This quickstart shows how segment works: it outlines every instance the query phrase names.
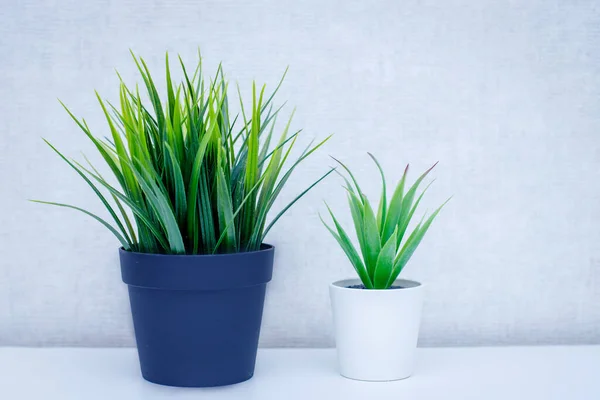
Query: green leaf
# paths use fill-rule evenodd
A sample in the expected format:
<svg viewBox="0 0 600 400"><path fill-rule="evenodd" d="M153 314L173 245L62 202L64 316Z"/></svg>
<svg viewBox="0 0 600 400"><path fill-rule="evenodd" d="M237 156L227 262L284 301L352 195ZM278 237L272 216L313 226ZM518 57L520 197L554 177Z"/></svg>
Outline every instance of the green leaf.
<svg viewBox="0 0 600 400"><path fill-rule="evenodd" d="M168 198L165 194L159 187L153 179L151 174L142 169L139 171L134 168L133 171L145 195L148 202L154 211L159 217L162 226L166 232L167 239L169 243L170 251L174 254L185 254L185 246L183 242L183 238L178 226L176 217L170 205Z"/></svg>
<svg viewBox="0 0 600 400"><path fill-rule="evenodd" d="M263 228L267 214L270 210L274 202L297 166L305 159L327 142L332 137L330 135L318 144L314 146L309 145L303 153L292 165L283 176L272 192L266 204L260 206L260 208L257 212L257 227L252 234L249 242L250 248L258 248L262 239L283 213L317 183L321 181L327 174L323 176L300 195L281 212L276 217L270 225L264 229ZM293 141L291 146L286 153L280 164L279 169L283 168L285 162L292 147L294 142Z"/></svg>
<svg viewBox="0 0 600 400"><path fill-rule="evenodd" d="M381 239L379 232L375 215L367 198L363 195L364 212L363 223L363 238L365 245L365 252L363 255L369 276L373 279L378 256L381 249Z"/></svg>
<svg viewBox="0 0 600 400"><path fill-rule="evenodd" d="M334 169L331 169L299 194L278 213L264 230L262 235L263 239L270 230L283 214L297 202L301 198L309 191L315 186L323 180L330 174L332 173Z"/></svg>
<svg viewBox="0 0 600 400"><path fill-rule="evenodd" d="M401 179L397 185L395 190L390 201L387 217L385 222L382 236L382 240L385 241L390 237L396 227L401 216L404 194L404 188L409 166L408 164L404 171L403 175Z"/></svg>
<svg viewBox="0 0 600 400"><path fill-rule="evenodd" d="M369 155L376 165L380 173L382 182L382 191L381 198L379 204L377 216L377 222L380 234L383 238L383 231L386 219L387 207L387 190L385 176L382 168L377 159L370 153L367 154Z"/></svg>
<svg viewBox="0 0 600 400"><path fill-rule="evenodd" d="M175 96L172 83L169 63L168 52L165 56L166 72L166 80L168 99L168 106L169 114L171 117L174 115L176 103L175 100Z"/></svg>
<svg viewBox="0 0 600 400"><path fill-rule="evenodd" d="M413 200L419 185L428 174L437 164L437 162L426 171L418 178L407 192L402 201L400 213L398 217L397 225L401 227L407 227L409 220L410 212L412 205ZM401 236L398 239L398 245L400 244ZM404 233L402 231L402 236Z"/></svg>
<svg viewBox="0 0 600 400"><path fill-rule="evenodd" d="M168 249L169 247L164 236L148 214L133 198L130 198L121 193L99 176L86 169L79 164L77 164L79 168L83 170L96 180L129 207L142 224L151 232L156 241L160 243L163 249ZM143 242L141 246L144 246Z"/></svg>
<svg viewBox="0 0 600 400"><path fill-rule="evenodd" d="M102 224L114 234L118 239L125 250L130 250L130 244L125 239L117 230L104 220L96 215L84 209L71 205L53 202L50 202L38 200L30 200L30 201L38 203L56 206L74 209L86 214L90 216Z"/></svg>
<svg viewBox="0 0 600 400"><path fill-rule="evenodd" d="M233 207L231 201L231 197L224 173L221 167L217 167L217 198L218 200L217 207L221 231L225 233L226 242L225 243L225 247L226 251L233 251L237 250L237 245L236 241L235 228L233 224Z"/></svg>
<svg viewBox="0 0 600 400"><path fill-rule="evenodd" d="M196 153L191 171L191 176L188 187L188 197L187 220L187 228L189 236L193 238L196 227L196 207L199 184L200 173L201 167L210 137L209 135L205 135L200 144Z"/></svg>
<svg viewBox="0 0 600 400"><path fill-rule="evenodd" d="M433 180L423 191L420 195L417 200L412 207L408 215L401 218L397 226L398 230L397 241L396 246L399 247L401 243L408 226L420 202L427 190L433 182Z"/></svg>
<svg viewBox="0 0 600 400"><path fill-rule="evenodd" d="M99 190L83 172L79 169L47 140L43 139L49 147L59 155L59 157L75 170L79 175L92 189L112 216L122 234L122 236L128 244L126 247L128 248L131 246L132 242L119 218L110 204Z"/></svg>
<svg viewBox="0 0 600 400"><path fill-rule="evenodd" d="M357 181L351 171L346 165L336 158L332 156L330 157L339 164L348 174L352 180L356 189L356 191L360 199L362 200L362 191L359 186Z"/></svg>
<svg viewBox="0 0 600 400"><path fill-rule="evenodd" d="M367 254L367 245L364 236L364 207L357 195L349 188L347 188L348 194L348 200L355 229L356 236L357 236L361 252L363 255Z"/></svg>
<svg viewBox="0 0 600 400"><path fill-rule="evenodd" d="M319 216L322 222L332 235L336 239L351 262L365 287L369 289L373 289L373 284L363 263L351 242L348 236L337 220L327 205L327 208L333 220L337 230L337 233L327 225L320 215Z"/></svg>
<svg viewBox="0 0 600 400"><path fill-rule="evenodd" d="M407 263L410 259L426 233L435 218L450 199L449 198L422 224L418 225L413 232L394 260L394 265L392 273L388 282L389 286L393 283Z"/></svg>
<svg viewBox="0 0 600 400"><path fill-rule="evenodd" d="M238 207L233 214L234 221L242 209L249 198L253 193L259 187L262 182L263 176L256 184L246 195L240 203ZM227 225L213 248L212 253L213 255L217 251L220 245L226 236L229 225Z"/></svg>
<svg viewBox="0 0 600 400"><path fill-rule="evenodd" d="M122 187L125 188L126 186L124 178L120 169L116 161L106 150L101 141L97 139L92 135L84 121L79 121L74 115L66 106L63 102L59 100L60 103L70 116L93 143L107 164L110 168Z"/></svg>
<svg viewBox="0 0 600 400"><path fill-rule="evenodd" d="M177 218L182 224L187 214L187 203L185 189L185 185L179 163L172 148L167 144L166 145L167 153L169 157L168 158L171 164L171 170L173 175L174 187L175 207Z"/></svg>
<svg viewBox="0 0 600 400"><path fill-rule="evenodd" d="M377 259L373 282L375 289L387 289L389 286L389 279L393 268L395 255L396 255L396 239L397 231L395 230L392 235L384 245L381 250Z"/></svg>
<svg viewBox="0 0 600 400"><path fill-rule="evenodd" d="M113 194L111 192L111 197L112 197L120 212L122 217L125 222L131 239L132 247L137 244L137 239L135 231L128 215L123 206L121 201ZM85 160L95 173L103 179L104 179L91 163L84 154ZM106 207L110 212L110 204ZM101 198L103 197L100 193L99 197ZM127 238L127 234L123 235Z"/></svg>
<svg viewBox="0 0 600 400"><path fill-rule="evenodd" d="M126 185L129 190L135 190L133 189L136 185L132 175L125 163L130 159L127 153L121 137L114 125L112 119L105 106L98 92L96 92L96 96L99 103L100 104L111 132L115 147L116 152L118 157L120 168Z"/></svg>

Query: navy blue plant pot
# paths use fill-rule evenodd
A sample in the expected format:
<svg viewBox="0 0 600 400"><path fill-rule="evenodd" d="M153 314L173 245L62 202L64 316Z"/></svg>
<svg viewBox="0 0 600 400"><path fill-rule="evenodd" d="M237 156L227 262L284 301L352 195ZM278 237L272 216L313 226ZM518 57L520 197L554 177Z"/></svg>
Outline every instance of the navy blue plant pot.
<svg viewBox="0 0 600 400"><path fill-rule="evenodd" d="M122 279L129 286L129 294L139 358L143 377L148 381L164 385L186 387L205 387L227 385L242 382L253 377L262 317L266 285L271 280L273 263L274 247L266 244L258 251L231 254L207 255L162 255L130 252L120 249Z"/></svg>

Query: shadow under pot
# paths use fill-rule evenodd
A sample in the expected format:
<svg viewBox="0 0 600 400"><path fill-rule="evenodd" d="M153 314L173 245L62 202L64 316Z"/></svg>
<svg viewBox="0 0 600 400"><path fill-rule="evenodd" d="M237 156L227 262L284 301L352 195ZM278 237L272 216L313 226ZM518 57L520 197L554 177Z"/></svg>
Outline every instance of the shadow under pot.
<svg viewBox="0 0 600 400"><path fill-rule="evenodd" d="M330 285L330 293L334 323L336 345L340 374L348 378L367 381L389 381L407 378L413 373L423 302L423 286L418 282L401 279L396 280L390 289L363 289L360 279L348 279L335 282Z"/></svg>
<svg viewBox="0 0 600 400"><path fill-rule="evenodd" d="M254 372L266 287L272 276L274 246L264 244L259 251L229 254L207 255L163 255L131 252L120 249L122 280L128 285L131 308L142 375L148 381L164 385L186 387L207 387L234 384L250 379Z"/></svg>

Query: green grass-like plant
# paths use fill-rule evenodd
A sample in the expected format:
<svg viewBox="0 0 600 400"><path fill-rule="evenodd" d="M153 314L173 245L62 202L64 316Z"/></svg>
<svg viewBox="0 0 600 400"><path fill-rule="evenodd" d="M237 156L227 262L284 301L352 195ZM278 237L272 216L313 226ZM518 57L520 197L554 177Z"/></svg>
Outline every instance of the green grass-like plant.
<svg viewBox="0 0 600 400"><path fill-rule="evenodd" d="M378 161L372 154L368 153L376 165L380 173L382 182L382 191L378 209L376 215L369 201L360 188L352 172L340 161L336 160L348 174L352 183L344 176L349 205L360 249L359 253L329 207L327 207L336 229L331 228L321 217L323 223L338 242L355 269L365 288L370 289L387 289L392 285L415 251L435 218L449 199L426 219L423 217L409 235L408 226L429 184L414 201L420 184L437 163L421 175L405 193L406 180L409 167L405 168L403 175L388 203L385 175Z"/></svg>
<svg viewBox="0 0 600 400"><path fill-rule="evenodd" d="M267 223L267 216L280 192L297 166L327 141L329 137L313 146L312 142L293 162L287 162L300 132L290 132L292 113L278 138L274 135L277 117L282 107L274 108L273 99L285 76L270 95L265 94L266 86L252 85L252 103L249 111L244 107L239 88L240 114L230 118L227 80L220 65L213 79L205 82L200 54L196 69L190 74L179 56L183 77L181 83L174 83L171 76L168 53L166 57L166 102L161 99L145 61L131 53L142 78L149 101L144 101L137 86L133 91L120 79L120 103L118 107L106 102L96 93L100 106L108 124L110 138L94 136L84 119L79 119L63 104L68 113L92 142L116 178L119 187L112 186L89 162L85 165L68 158L47 141L48 145L85 180L102 202L113 220L112 224L84 209L68 204L36 201L81 211L99 221L115 235L126 250L148 253L173 254L207 254L240 252L258 250L268 232L282 215L299 199L333 170L327 172L297 196Z"/></svg>

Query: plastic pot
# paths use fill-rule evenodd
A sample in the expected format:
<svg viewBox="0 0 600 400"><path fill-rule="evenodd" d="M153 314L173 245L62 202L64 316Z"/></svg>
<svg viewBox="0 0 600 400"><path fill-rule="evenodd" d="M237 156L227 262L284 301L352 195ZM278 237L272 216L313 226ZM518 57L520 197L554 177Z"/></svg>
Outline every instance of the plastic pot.
<svg viewBox="0 0 600 400"><path fill-rule="evenodd" d="M206 387L232 384L248 380L253 376L262 317L266 285L271 280L273 264L274 246L264 244L259 251L217 255L162 255L130 252L120 249L122 279L128 286L131 309L142 375L146 380L163 385L187 387Z"/></svg>
<svg viewBox="0 0 600 400"><path fill-rule="evenodd" d="M401 279L395 281L394 286L403 287L396 289L373 290L349 288L349 286L362 284L359 279L347 279L330 284L330 293L332 305L338 361L341 375L352 379L370 381L388 381L408 378L413 372L423 301L423 286L418 282Z"/></svg>

